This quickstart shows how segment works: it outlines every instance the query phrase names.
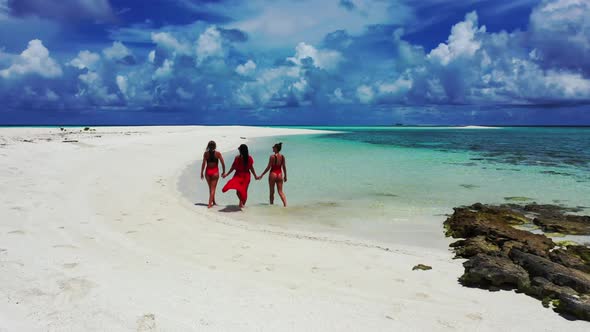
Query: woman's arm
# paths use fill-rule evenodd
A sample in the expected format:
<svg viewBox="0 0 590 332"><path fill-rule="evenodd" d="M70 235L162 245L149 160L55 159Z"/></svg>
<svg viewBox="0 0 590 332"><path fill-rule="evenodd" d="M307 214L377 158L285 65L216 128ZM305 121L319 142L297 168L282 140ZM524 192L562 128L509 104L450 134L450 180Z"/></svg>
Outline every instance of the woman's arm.
<svg viewBox="0 0 590 332"><path fill-rule="evenodd" d="M223 173L222 176L222 178L225 178L226 177L234 171L237 158L237 156L233 163L230 169L227 173Z"/></svg>
<svg viewBox="0 0 590 332"><path fill-rule="evenodd" d="M258 178L258 175L257 177L256 172L253 166L253 160L251 156L249 158L249 171L253 174L255 178Z"/></svg>
<svg viewBox="0 0 590 332"><path fill-rule="evenodd" d="M266 168L260 176L256 178L258 180L262 178L270 169L272 164L272 157L273 156L269 157L269 161L267 166Z"/></svg>
<svg viewBox="0 0 590 332"><path fill-rule="evenodd" d="M203 159L201 168L201 172L200 175L201 179L204 179L204 171L207 160L206 156L207 154L207 152L206 151L203 155Z"/></svg>
<svg viewBox="0 0 590 332"><path fill-rule="evenodd" d="M218 156L218 158L221 162L222 166L222 174L224 174L226 169L225 163L222 155L220 152L217 152Z"/></svg>
<svg viewBox="0 0 590 332"><path fill-rule="evenodd" d="M282 167L284 175L284 182L287 182L287 175L286 160L283 154L283 160Z"/></svg>

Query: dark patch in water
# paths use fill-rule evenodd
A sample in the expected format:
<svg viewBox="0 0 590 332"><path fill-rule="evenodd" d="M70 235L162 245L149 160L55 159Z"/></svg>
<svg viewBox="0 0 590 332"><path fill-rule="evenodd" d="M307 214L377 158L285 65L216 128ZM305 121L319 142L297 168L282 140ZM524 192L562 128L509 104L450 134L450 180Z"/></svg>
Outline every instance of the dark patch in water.
<svg viewBox="0 0 590 332"><path fill-rule="evenodd" d="M478 188L481 186L470 184L460 184L461 187L468 189L473 189Z"/></svg>
<svg viewBox="0 0 590 332"><path fill-rule="evenodd" d="M590 171L590 130L586 128L506 128L494 130L468 130L452 128L444 129L426 129L410 130L351 130L344 133L332 134L326 137L364 142L373 144L440 151L466 151L478 154L472 161L492 162L513 165L578 168L584 170Z"/></svg>
<svg viewBox="0 0 590 332"><path fill-rule="evenodd" d="M540 173L545 174L557 175L568 176L572 176L572 174L563 172L560 172L549 170L545 171L541 171Z"/></svg>
<svg viewBox="0 0 590 332"><path fill-rule="evenodd" d="M372 195L380 197L398 197L400 196L392 193L375 193Z"/></svg>
<svg viewBox="0 0 590 332"><path fill-rule="evenodd" d="M528 197L520 196L513 196L509 197L504 197L505 202L506 201L519 202L529 201L533 201L533 199Z"/></svg>

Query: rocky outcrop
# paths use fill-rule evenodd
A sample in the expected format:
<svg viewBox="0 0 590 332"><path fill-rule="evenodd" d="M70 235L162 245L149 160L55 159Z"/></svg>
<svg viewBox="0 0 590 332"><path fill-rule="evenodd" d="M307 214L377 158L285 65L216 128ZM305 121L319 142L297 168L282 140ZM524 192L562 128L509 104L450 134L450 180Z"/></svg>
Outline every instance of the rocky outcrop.
<svg viewBox="0 0 590 332"><path fill-rule="evenodd" d="M470 206L455 208L453 214L444 223L447 236L461 239L451 244L457 258L469 259L463 264L466 272L458 279L464 286L485 288L490 290L513 289L542 300L544 305L553 307L556 312L582 319L590 320L590 248L573 243L557 244L543 234L534 234L528 231L515 228L514 225L539 225L543 230L579 234L590 217L566 214L579 211L553 205L528 204L524 206L515 204L509 204L494 206L477 203ZM546 227L541 226L541 221Z"/></svg>

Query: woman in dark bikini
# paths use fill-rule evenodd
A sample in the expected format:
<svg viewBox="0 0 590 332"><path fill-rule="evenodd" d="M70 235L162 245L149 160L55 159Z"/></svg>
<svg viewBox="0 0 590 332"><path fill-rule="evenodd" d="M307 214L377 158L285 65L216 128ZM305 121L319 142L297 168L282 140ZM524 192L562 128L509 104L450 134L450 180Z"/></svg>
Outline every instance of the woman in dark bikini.
<svg viewBox="0 0 590 332"><path fill-rule="evenodd" d="M287 181L287 172L285 158L280 152L282 148L282 143L278 143L273 146L273 150L274 154L270 156L268 164L261 176L256 178L257 180L261 179L270 169L269 181L270 197L270 204L272 205L274 202L274 198L275 184L278 192L285 208L287 205L286 197L283 191L283 183Z"/></svg>
<svg viewBox="0 0 590 332"><path fill-rule="evenodd" d="M209 195L208 208L210 208L214 205L216 205L215 196L216 188L219 178L219 169L218 165L220 160L221 162L224 174L225 172L225 165L224 160L220 152L216 151L216 144L214 141L210 141L207 146L207 150L203 156L203 160L201 168L201 179L205 178L208 184L209 188ZM202 174L205 170L205 175Z"/></svg>
<svg viewBox="0 0 590 332"><path fill-rule="evenodd" d="M252 173L256 179L258 178L253 167L253 157L249 156L248 147L243 143L239 148L240 155L236 156L232 165L227 174L224 171L222 177L225 178L235 170L235 174L232 179L228 181L221 191L224 193L231 189L236 190L236 193L239 199L239 207L243 208L247 200L247 193L251 177L250 173Z"/></svg>

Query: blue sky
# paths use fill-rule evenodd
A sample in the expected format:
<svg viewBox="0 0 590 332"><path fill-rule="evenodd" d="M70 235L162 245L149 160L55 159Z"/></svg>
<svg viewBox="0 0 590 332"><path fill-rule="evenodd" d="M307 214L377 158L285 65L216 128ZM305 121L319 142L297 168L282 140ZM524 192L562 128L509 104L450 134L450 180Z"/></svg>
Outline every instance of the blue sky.
<svg viewBox="0 0 590 332"><path fill-rule="evenodd" d="M145 1L111 0L0 0L0 124L180 124L184 123L301 124L564 124L590 124L590 2L583 0L470 0L462 1L440 0L412 1L408 0L249 0L157 0Z"/></svg>

